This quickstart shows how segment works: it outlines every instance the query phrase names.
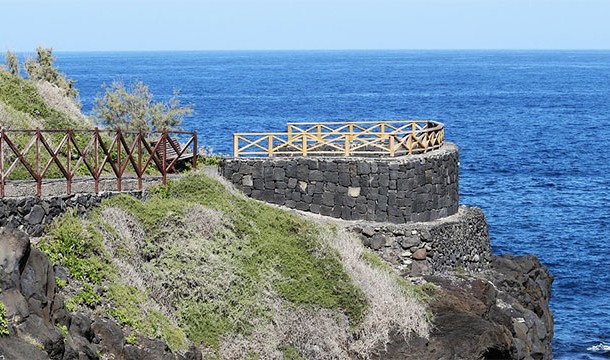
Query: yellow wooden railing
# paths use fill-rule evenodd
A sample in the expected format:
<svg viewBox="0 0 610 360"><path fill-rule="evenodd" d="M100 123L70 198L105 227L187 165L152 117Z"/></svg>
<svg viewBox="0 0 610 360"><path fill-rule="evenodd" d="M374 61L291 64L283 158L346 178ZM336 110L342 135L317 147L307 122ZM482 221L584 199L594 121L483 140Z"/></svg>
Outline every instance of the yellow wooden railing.
<svg viewBox="0 0 610 360"><path fill-rule="evenodd" d="M387 156L391 157L426 152L440 148L444 140L444 125L438 122L423 120L416 120L398 121L391 120L387 121L329 122L310 123L306 122L294 123L288 123L287 133L234 133L234 156L337 156Z"/></svg>

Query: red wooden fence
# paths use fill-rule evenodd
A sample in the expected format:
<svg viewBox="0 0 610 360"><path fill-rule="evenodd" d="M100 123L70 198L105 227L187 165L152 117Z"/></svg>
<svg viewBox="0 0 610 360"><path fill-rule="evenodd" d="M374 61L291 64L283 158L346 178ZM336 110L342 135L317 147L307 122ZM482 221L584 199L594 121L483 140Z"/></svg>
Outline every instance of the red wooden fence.
<svg viewBox="0 0 610 360"><path fill-rule="evenodd" d="M138 181L138 189L142 191L142 179L145 173L152 163L161 174L163 185L167 180L167 174L173 171L178 161L192 155L192 168L197 169L197 131L189 132L164 130L157 132L114 130L103 130L96 128L92 130L17 130L1 128L0 133L0 197L4 197L5 184L11 175L17 176L16 171L21 165L25 170L25 176L34 179L37 185L37 195L41 196L43 180L51 178L49 170L54 169L53 178L64 178L66 182L66 192L70 195L73 178L77 177L93 178L95 194L99 192L99 179L116 178L117 191L121 191L121 181L125 174L136 174ZM174 139L179 136L191 135L189 139L181 146Z"/></svg>

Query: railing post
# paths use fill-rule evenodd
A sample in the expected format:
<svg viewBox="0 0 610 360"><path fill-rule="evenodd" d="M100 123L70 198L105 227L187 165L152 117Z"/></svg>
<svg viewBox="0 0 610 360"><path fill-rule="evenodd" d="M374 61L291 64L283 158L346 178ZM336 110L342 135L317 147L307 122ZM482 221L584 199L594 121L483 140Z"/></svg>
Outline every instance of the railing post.
<svg viewBox="0 0 610 360"><path fill-rule="evenodd" d="M235 133L233 135L234 144L233 145L233 157L236 158L239 156L239 148L238 144L239 140L239 134Z"/></svg>
<svg viewBox="0 0 610 360"><path fill-rule="evenodd" d="M71 129L68 129L66 133L67 139L67 168L67 185L66 183L67 189L67 194L70 195L71 193L72 178L71 161L71 141L72 133Z"/></svg>
<svg viewBox="0 0 610 360"><path fill-rule="evenodd" d="M168 139L168 132L166 128L165 127L162 131L161 141L162 141L161 145L162 155L162 184L165 185L167 184L167 151L166 147Z"/></svg>
<svg viewBox="0 0 610 360"><path fill-rule="evenodd" d="M138 180L138 190L142 192L142 178L143 174L142 157L142 149L143 133L142 129L139 129L137 138L138 154L138 162L137 160L138 169L136 169Z"/></svg>
<svg viewBox="0 0 610 360"><path fill-rule="evenodd" d="M39 127L37 127L36 130L36 173L37 189L36 193L38 197L40 197L42 193L42 175L40 169L40 146L41 132Z"/></svg>
<svg viewBox="0 0 610 360"><path fill-rule="evenodd" d="M268 157L272 157L273 155L273 136L272 134L268 134L268 150L267 148Z"/></svg>
<svg viewBox="0 0 610 360"><path fill-rule="evenodd" d="M197 135L197 131L193 131L193 153L192 166L194 170L197 170L198 154L198 148Z"/></svg>
<svg viewBox="0 0 610 360"><path fill-rule="evenodd" d="M99 128L95 126L94 133L94 168L95 175L94 182L94 190L97 195L99 192L99 179L101 172L99 168Z"/></svg>
<svg viewBox="0 0 610 360"><path fill-rule="evenodd" d="M288 124L288 130L287 128L288 134L288 142L289 146L292 146L293 137L292 126L291 124Z"/></svg>
<svg viewBox="0 0 610 360"><path fill-rule="evenodd" d="M117 167L118 171L117 176L117 191L120 192L122 191L122 178L121 163L122 165L121 156L121 143L122 135L121 128L119 127L116 132L117 155Z"/></svg>
<svg viewBox="0 0 610 360"><path fill-rule="evenodd" d="M390 157L394 157L395 155L395 140L394 135L390 135L389 137Z"/></svg>
<svg viewBox="0 0 610 360"><path fill-rule="evenodd" d="M409 139L407 143L408 145L408 154L412 156L413 152L416 142L416 136L417 126L415 121L411 121L411 132L409 135Z"/></svg>
<svg viewBox="0 0 610 360"><path fill-rule="evenodd" d="M348 134L345 135L345 156L349 156L351 151L351 143L353 135L353 123L349 123L348 126Z"/></svg>
<svg viewBox="0 0 610 360"><path fill-rule="evenodd" d="M308 133L304 132L301 133L302 141L302 156L307 157L308 145Z"/></svg>

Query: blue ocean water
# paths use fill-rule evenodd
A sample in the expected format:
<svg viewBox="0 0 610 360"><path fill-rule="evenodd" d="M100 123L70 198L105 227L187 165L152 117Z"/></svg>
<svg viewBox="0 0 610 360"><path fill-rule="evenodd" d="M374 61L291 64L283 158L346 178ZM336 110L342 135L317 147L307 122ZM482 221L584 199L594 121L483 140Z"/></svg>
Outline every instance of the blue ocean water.
<svg viewBox="0 0 610 360"><path fill-rule="evenodd" d="M555 276L552 303L555 319L554 355L556 359L610 359L610 52L504 51L357 51L320 52L154 52L132 53L58 53L58 66L71 78L76 80L84 110L88 112L103 82L143 80L160 101L170 97L174 88L181 89L181 101L193 103L196 113L185 121L184 128L198 130L202 143L224 154L232 150L232 132L282 131L288 121L315 121L381 119L435 119L446 123L446 138L460 145L460 181L461 203L482 207L488 219L494 253L537 254Z"/></svg>

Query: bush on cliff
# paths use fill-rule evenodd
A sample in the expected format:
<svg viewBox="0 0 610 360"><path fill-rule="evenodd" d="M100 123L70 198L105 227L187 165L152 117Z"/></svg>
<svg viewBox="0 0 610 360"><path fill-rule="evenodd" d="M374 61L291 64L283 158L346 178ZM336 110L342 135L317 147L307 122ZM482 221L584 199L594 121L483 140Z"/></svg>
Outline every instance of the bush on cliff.
<svg viewBox="0 0 610 360"><path fill-rule="evenodd" d="M192 175L158 188L145 202L128 196L119 196L108 200L86 220L67 213L39 245L53 259L69 269L72 276L64 290L77 299L85 299L91 288L101 289L101 301L67 300L76 306L112 316L119 322L141 334L164 339L173 350L185 349L189 341L202 345L203 352L213 357L242 358L246 354L263 358L342 358L355 354L365 358L375 349L386 344L392 329L407 336L414 333L426 337L428 330L425 308L392 275L369 264L358 241L346 233L244 197L217 181L204 176ZM86 269L72 258L88 259L100 265Z"/></svg>
<svg viewBox="0 0 610 360"><path fill-rule="evenodd" d="M102 126L110 128L121 128L133 130L160 131L165 128L176 130L180 128L183 118L193 112L192 105L182 106L178 98L179 91L175 90L171 99L167 102L155 102L147 86L141 81L125 86L124 82L114 81L109 85L103 84L104 93L96 96L93 113L97 120Z"/></svg>

